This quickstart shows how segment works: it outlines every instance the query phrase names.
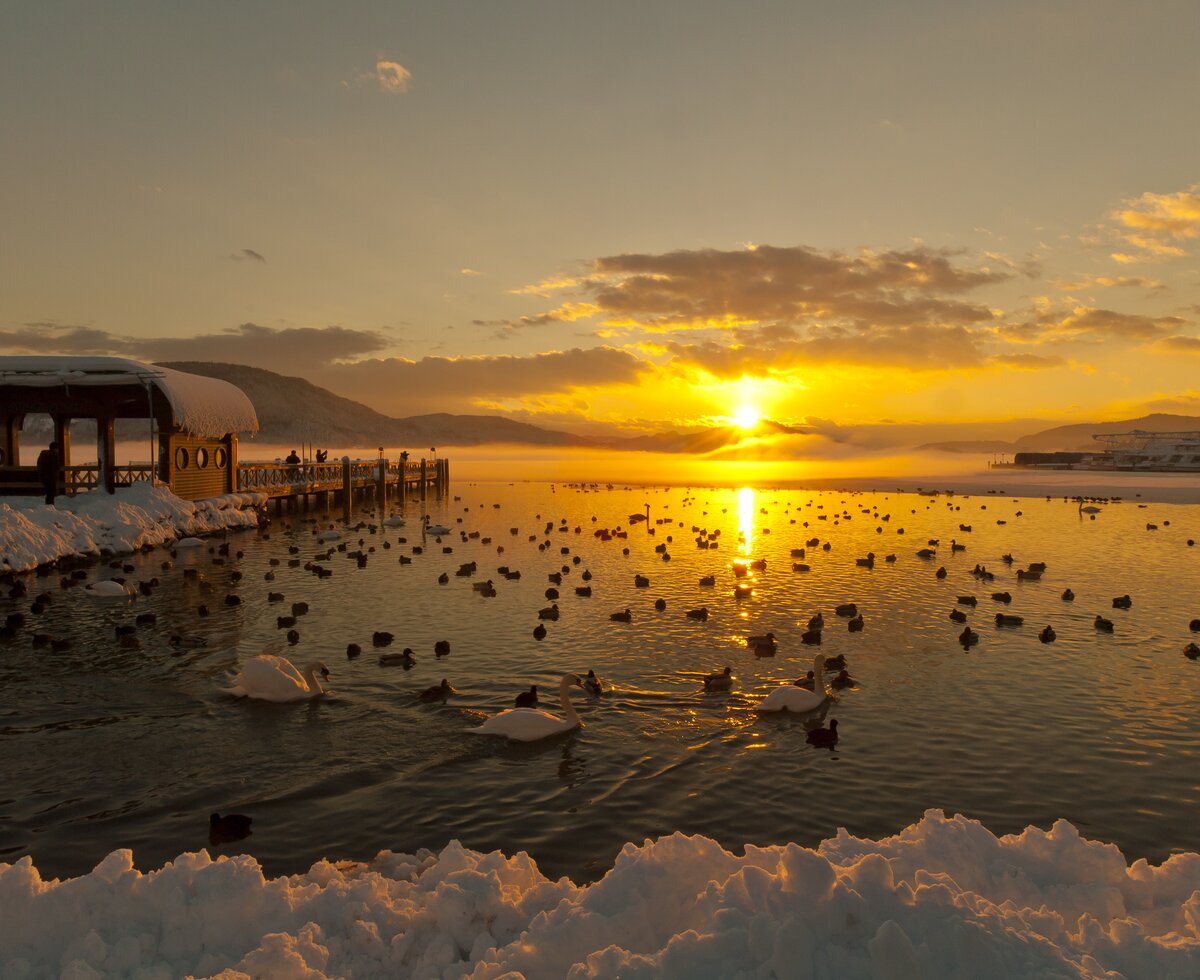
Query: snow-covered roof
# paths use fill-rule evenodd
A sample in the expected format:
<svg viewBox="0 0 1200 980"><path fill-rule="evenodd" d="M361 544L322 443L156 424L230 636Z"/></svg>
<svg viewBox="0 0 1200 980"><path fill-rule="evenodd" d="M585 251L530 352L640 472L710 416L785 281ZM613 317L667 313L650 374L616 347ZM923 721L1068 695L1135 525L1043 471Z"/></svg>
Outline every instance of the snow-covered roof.
<svg viewBox="0 0 1200 980"><path fill-rule="evenodd" d="M151 386L168 401L175 421L183 430L201 438L218 438L230 432L258 432L259 424L253 404L241 389L225 381L191 374L123 358L102 356L0 356L0 386L32 387L137 385L144 388Z"/></svg>

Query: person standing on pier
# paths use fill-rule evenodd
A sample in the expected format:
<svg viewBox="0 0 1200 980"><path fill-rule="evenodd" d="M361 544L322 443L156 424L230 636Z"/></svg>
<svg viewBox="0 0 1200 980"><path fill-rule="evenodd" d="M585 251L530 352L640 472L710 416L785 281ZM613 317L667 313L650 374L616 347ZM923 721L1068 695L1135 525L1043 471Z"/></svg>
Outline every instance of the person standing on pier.
<svg viewBox="0 0 1200 980"><path fill-rule="evenodd" d="M37 473L45 493L45 501L46 505L52 505L57 491L59 471L61 463L57 441L52 441L46 449L42 450L37 459Z"/></svg>

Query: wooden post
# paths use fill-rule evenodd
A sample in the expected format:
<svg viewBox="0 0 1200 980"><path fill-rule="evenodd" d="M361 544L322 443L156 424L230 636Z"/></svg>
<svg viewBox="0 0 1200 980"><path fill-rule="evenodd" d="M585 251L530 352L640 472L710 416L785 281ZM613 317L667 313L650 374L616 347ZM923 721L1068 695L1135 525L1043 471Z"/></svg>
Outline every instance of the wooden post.
<svg viewBox="0 0 1200 980"><path fill-rule="evenodd" d="M449 463L448 458L442 460L443 466L443 470L442 474L443 482L443 494L449 494Z"/></svg>
<svg viewBox="0 0 1200 980"><path fill-rule="evenodd" d="M349 523L351 519L352 509L352 499L351 466L349 456L344 456L342 462L342 483L343 505L343 518L344 522Z"/></svg>
<svg viewBox="0 0 1200 980"><path fill-rule="evenodd" d="M402 451L400 455L398 489L400 504L403 513L407 492L406 476L407 472L407 465L409 454L407 451Z"/></svg>
<svg viewBox="0 0 1200 980"><path fill-rule="evenodd" d="M420 462L420 495L423 502L426 498L427 494L427 461L423 457Z"/></svg>
<svg viewBox="0 0 1200 980"><path fill-rule="evenodd" d="M113 417L97 418L97 444L99 479L100 486L110 495L115 493L115 473L114 469L115 451L115 425Z"/></svg>
<svg viewBox="0 0 1200 980"><path fill-rule="evenodd" d="M5 416L3 439L3 453L4 457L0 464L6 466L20 466L20 430L24 420L24 416L19 414Z"/></svg>
<svg viewBox="0 0 1200 980"><path fill-rule="evenodd" d="M58 444L58 451L62 466L71 466L70 417L54 416L54 439Z"/></svg>
<svg viewBox="0 0 1200 980"><path fill-rule="evenodd" d="M228 480L229 492L239 492L238 445L237 433L230 433L225 436L224 441L226 447L230 471Z"/></svg>
<svg viewBox="0 0 1200 980"><path fill-rule="evenodd" d="M381 456L378 462L377 481L377 508L378 514L382 517L387 505L387 484L386 486L388 460Z"/></svg>

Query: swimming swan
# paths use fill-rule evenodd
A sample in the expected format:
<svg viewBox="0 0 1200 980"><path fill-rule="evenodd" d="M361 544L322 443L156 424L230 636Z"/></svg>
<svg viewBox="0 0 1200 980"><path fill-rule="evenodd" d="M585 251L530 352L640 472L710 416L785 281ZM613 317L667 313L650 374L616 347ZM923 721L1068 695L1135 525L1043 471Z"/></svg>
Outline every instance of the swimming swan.
<svg viewBox="0 0 1200 980"><path fill-rule="evenodd" d="M245 697L273 702L286 702L309 699L321 696L325 691L316 676L318 672L327 680L330 672L322 662L315 662L306 666L303 676L287 658L264 654L248 660L234 679L232 687L224 688L225 692L240 697Z"/></svg>
<svg viewBox="0 0 1200 980"><path fill-rule="evenodd" d="M819 708L827 699L823 674L825 658L819 654L813 659L814 689L810 690L792 685L776 688L756 706L755 710L761 713L786 711L795 712L807 712Z"/></svg>
<svg viewBox="0 0 1200 980"><path fill-rule="evenodd" d="M531 742L583 727L569 699L568 692L572 686L582 687L582 681L578 674L565 674L559 685L560 699L565 717L561 718L539 708L518 708L508 709L493 716L476 728L466 729L470 733L501 736L514 741Z"/></svg>

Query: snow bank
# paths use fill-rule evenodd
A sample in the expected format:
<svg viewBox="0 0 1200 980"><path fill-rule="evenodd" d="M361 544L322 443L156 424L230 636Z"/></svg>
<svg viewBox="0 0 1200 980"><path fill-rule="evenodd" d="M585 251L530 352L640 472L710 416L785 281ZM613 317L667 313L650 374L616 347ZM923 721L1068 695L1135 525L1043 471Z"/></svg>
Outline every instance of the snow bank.
<svg viewBox="0 0 1200 980"><path fill-rule="evenodd" d="M0 571L25 571L65 556L131 552L147 545L158 545L186 535L207 533L227 528L257 526L258 518L256 508L266 503L265 494L236 493L199 501L182 500L165 488L140 483L128 488L121 488L113 495L97 492L56 498L56 505L47 507L39 498L12 498L0 504Z"/></svg>
<svg viewBox="0 0 1200 980"><path fill-rule="evenodd" d="M998 839L976 822L932 810L898 836L874 841L840 833L814 851L794 845L754 847L738 858L707 838L677 835L624 848L606 878L584 888L544 878L528 855L479 854L452 842L439 855L381 852L371 864L318 862L304 875L267 879L250 856L212 860L206 852L185 855L146 875L133 869L131 851L114 851L88 876L44 883L28 857L0 868L0 976L7 979L39 975L164 977L184 974L269 977L384 976L501 978L826 977L830 978L1200 976L1200 854L1177 855L1157 868L1139 860L1129 867L1116 847L1082 839L1069 822Z"/></svg>

